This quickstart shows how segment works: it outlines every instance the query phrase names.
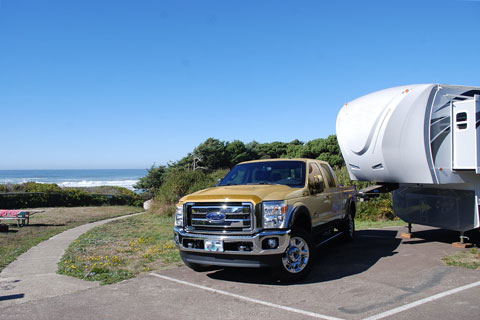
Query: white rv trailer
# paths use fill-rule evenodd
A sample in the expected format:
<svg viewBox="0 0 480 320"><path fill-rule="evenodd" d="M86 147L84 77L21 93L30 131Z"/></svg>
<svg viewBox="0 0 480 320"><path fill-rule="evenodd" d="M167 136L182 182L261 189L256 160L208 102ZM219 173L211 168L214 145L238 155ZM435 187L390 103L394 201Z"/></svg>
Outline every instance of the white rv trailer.
<svg viewBox="0 0 480 320"><path fill-rule="evenodd" d="M480 227L479 211L480 197L480 87L474 87L432 84L421 84L391 88L366 95L344 105L340 111L337 120L337 138L350 175L351 180L375 181L381 185L389 186L386 191L393 189L394 210L397 216L408 222L444 228L461 232Z"/></svg>

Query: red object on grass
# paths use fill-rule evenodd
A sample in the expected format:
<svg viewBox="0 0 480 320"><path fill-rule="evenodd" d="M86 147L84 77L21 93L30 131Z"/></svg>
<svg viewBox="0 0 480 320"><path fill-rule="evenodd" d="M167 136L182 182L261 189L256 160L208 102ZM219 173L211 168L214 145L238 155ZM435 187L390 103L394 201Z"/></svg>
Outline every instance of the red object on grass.
<svg viewBox="0 0 480 320"><path fill-rule="evenodd" d="M20 210L0 210L0 217L16 217L22 212L24 211Z"/></svg>

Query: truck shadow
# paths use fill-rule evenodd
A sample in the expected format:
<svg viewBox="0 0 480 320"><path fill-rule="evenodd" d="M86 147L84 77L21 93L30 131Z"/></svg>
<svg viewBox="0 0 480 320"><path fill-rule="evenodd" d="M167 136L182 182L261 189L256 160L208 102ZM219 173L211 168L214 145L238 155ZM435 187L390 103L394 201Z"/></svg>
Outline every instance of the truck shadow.
<svg viewBox="0 0 480 320"><path fill-rule="evenodd" d="M336 239L316 250L317 258L312 271L306 279L300 282L292 284L287 284L276 281L272 276L270 270L264 269L229 268L221 269L206 275L212 279L236 282L259 284L278 285L293 285L324 282L333 280L361 273L367 270L374 265L382 258L394 255L397 248L403 240L396 238L397 230L362 230L357 232L357 237L355 241L351 243L343 244L340 239Z"/></svg>

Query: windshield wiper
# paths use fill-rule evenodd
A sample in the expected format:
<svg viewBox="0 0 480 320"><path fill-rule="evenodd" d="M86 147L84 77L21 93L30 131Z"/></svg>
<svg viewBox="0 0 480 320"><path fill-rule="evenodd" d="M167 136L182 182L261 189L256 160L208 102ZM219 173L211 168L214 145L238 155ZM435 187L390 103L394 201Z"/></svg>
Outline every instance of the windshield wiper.
<svg viewBox="0 0 480 320"><path fill-rule="evenodd" d="M247 185L256 185L254 184L263 185L278 185L280 184L270 182L262 181L258 182L247 183L249 184Z"/></svg>

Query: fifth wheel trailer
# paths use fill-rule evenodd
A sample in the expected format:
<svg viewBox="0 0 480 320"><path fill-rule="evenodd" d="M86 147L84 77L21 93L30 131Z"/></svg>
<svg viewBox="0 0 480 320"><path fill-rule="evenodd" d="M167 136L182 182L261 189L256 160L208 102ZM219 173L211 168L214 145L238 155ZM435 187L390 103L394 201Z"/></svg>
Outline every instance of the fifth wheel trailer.
<svg viewBox="0 0 480 320"><path fill-rule="evenodd" d="M480 197L480 87L475 87L432 84L418 84L391 88L372 93L345 104L340 111L337 118L337 137L351 180L375 181L380 185L387 186L387 191L393 189L394 213L406 222L439 227L462 232L480 227L479 209Z"/></svg>

